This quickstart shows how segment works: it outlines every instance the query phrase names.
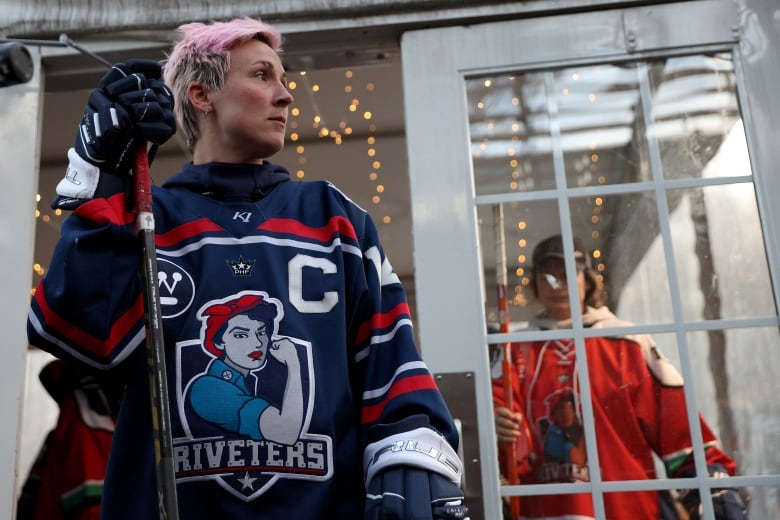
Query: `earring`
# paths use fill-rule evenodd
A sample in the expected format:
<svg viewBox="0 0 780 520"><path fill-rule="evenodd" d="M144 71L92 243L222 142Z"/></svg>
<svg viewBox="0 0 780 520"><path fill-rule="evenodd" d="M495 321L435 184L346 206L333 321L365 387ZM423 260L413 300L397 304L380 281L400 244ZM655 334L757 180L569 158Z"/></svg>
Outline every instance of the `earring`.
<svg viewBox="0 0 780 520"><path fill-rule="evenodd" d="M210 112L210 109L206 108L208 109L204 109L203 112L204 116L208 116Z"/></svg>

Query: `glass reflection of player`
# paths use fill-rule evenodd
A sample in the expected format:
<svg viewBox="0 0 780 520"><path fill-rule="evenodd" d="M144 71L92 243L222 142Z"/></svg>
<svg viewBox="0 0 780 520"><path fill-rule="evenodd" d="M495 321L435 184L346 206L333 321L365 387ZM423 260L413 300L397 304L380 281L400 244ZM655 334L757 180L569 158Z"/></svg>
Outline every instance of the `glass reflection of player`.
<svg viewBox="0 0 780 520"><path fill-rule="evenodd" d="M186 398L197 415L225 430L245 435L255 440L266 439L283 444L293 444L298 438L303 423L303 399L300 364L295 344L288 338L275 338L275 322L280 316L276 305L259 295L244 293L236 298L204 306L197 315L203 322L201 333L204 349L215 357L204 373L193 379ZM261 397L256 396L247 378L250 373L266 368L268 354L287 367L287 375L281 407L277 408Z"/></svg>
<svg viewBox="0 0 780 520"><path fill-rule="evenodd" d="M566 394L557 401L550 413L551 423L545 435L544 442L545 455L548 460L554 460L560 462L576 464L583 467L587 460L582 426L577 417L574 399L571 394Z"/></svg>

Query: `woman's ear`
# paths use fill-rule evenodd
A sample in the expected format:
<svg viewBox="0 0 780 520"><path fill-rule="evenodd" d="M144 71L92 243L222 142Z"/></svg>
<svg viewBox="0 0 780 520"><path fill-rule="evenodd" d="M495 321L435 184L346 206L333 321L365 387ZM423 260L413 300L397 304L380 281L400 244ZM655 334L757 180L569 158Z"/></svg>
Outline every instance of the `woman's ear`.
<svg viewBox="0 0 780 520"><path fill-rule="evenodd" d="M190 83L187 89L187 96L191 104L196 112L200 112L208 114L212 109L212 106L209 92L202 84L193 82L195 83Z"/></svg>

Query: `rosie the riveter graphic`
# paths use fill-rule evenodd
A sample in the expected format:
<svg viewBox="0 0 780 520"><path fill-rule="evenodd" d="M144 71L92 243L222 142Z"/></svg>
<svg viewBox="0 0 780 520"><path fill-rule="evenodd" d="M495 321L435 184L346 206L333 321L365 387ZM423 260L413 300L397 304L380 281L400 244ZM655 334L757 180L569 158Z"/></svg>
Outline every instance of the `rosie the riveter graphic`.
<svg viewBox="0 0 780 520"><path fill-rule="evenodd" d="M282 314L280 304L263 293L243 292L222 300L209 302L197 312L202 325L199 344L193 342L181 348L201 350L198 366L180 367L184 401L184 419L191 439L175 439L177 478L191 479L216 478L226 487L246 500L254 499L279 478L327 478L330 471L331 442L329 438L305 433L312 389L309 375L311 359L309 348L286 337L276 335ZM279 466L272 459L287 450L314 456L305 460L301 468ZM184 358L193 359L191 351Z"/></svg>

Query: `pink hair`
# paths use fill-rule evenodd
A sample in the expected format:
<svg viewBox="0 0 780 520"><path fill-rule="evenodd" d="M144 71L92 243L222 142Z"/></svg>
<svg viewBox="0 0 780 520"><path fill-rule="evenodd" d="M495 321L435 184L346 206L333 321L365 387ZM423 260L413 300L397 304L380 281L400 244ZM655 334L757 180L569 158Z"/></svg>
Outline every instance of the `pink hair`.
<svg viewBox="0 0 780 520"><path fill-rule="evenodd" d="M224 22L212 22L207 24L196 22L182 25L176 30L181 37L174 45L163 66L163 80L172 89L175 101L174 109L179 127L189 147L191 151L199 137L196 113L187 98L187 86L193 82L201 83L209 88L220 90L224 85L228 71L230 50L243 43L253 39L259 40L270 46L277 53L281 52L282 37L279 31L271 25L248 17L243 17Z"/></svg>
<svg viewBox="0 0 780 520"><path fill-rule="evenodd" d="M175 69L177 64L183 60L194 56L214 53L221 54L248 40L259 37L277 52L281 51L282 36L278 30L269 24L248 17L244 17L225 22L212 22L208 24L197 22L185 24L178 27L177 31L182 37L174 46L167 60L170 69Z"/></svg>

